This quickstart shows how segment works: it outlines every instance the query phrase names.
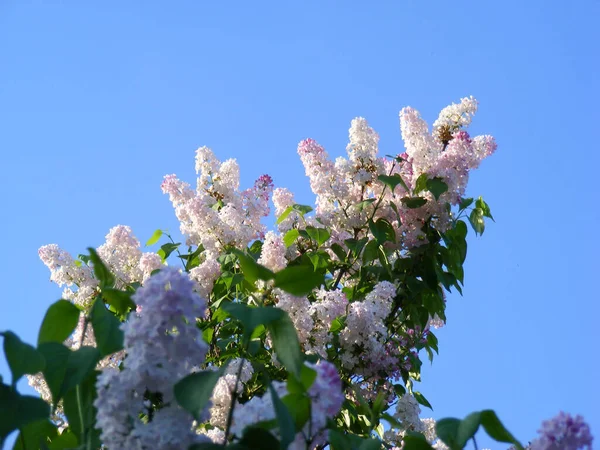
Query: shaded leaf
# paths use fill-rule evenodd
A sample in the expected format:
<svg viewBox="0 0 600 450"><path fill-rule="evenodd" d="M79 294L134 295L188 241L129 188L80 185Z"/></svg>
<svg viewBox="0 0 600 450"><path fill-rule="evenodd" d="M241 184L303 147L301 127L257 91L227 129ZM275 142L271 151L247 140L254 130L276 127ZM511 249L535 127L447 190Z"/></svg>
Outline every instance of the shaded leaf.
<svg viewBox="0 0 600 450"><path fill-rule="evenodd" d="M300 296L308 294L315 288L321 286L324 282L324 275L314 271L313 267L302 265L296 266L289 266L275 274L275 286L295 296Z"/></svg>
<svg viewBox="0 0 600 450"><path fill-rule="evenodd" d="M211 398L214 387L224 371L225 365L216 371L205 371L190 374L179 381L174 385L174 393L178 404L191 413L196 420L201 420L201 417Z"/></svg>
<svg viewBox="0 0 600 450"><path fill-rule="evenodd" d="M4 338L3 346L6 359L10 368L12 376L12 383L15 387L17 382L24 374L35 374L41 372L46 365L44 356L37 351L34 347L21 341L17 335L9 331L0 333Z"/></svg>
<svg viewBox="0 0 600 450"><path fill-rule="evenodd" d="M93 329L98 349L99 349L101 356L106 356L123 349L124 334L120 327L121 323L105 306L101 298L96 298L90 314L91 318L91 325Z"/></svg>
<svg viewBox="0 0 600 450"><path fill-rule="evenodd" d="M66 300L59 300L49 307L45 315L40 328L38 336L38 344L45 342L63 342L72 334L78 323L80 314L80 310L72 303Z"/></svg>

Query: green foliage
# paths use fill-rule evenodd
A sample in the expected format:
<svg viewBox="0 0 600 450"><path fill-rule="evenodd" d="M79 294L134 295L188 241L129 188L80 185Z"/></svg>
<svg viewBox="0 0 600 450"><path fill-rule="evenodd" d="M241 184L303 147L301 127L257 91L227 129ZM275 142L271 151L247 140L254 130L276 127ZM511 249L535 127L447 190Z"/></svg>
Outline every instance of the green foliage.
<svg viewBox="0 0 600 450"><path fill-rule="evenodd" d="M46 364L44 356L37 351L34 347L21 341L14 333L7 331L0 333L4 338L4 342L3 347L5 356L11 371L12 377L12 385L16 386L17 381L25 374L35 374L42 371Z"/></svg>
<svg viewBox="0 0 600 450"><path fill-rule="evenodd" d="M174 385L174 395L179 405L188 411L198 420L199 420L212 395L212 392L219 378L224 373L224 367L216 371L204 371L191 374L185 377Z"/></svg>
<svg viewBox="0 0 600 450"><path fill-rule="evenodd" d="M80 314L80 310L70 302L66 300L59 300L49 307L43 320L38 336L38 345L45 342L63 342L72 334L78 323Z"/></svg>
<svg viewBox="0 0 600 450"><path fill-rule="evenodd" d="M97 298L95 301L91 311L90 317L98 349L102 357L112 354L123 349L123 341L124 337L123 332L120 328L120 322L105 306L101 298Z"/></svg>
<svg viewBox="0 0 600 450"><path fill-rule="evenodd" d="M162 230L158 229L157 229L147 241L145 245L147 246L151 246L158 242L162 236L163 232Z"/></svg>

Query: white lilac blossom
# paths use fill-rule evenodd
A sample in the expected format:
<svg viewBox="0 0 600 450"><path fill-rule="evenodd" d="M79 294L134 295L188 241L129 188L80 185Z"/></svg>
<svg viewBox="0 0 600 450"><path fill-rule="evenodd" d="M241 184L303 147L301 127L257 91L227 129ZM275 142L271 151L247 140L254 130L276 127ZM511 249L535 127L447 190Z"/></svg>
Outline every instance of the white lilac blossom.
<svg viewBox="0 0 600 450"><path fill-rule="evenodd" d="M561 411L557 416L549 420L542 422L542 428L537 432L541 435L530 443L531 450L591 450L593 438L588 424L578 415L574 417Z"/></svg>
<svg viewBox="0 0 600 450"><path fill-rule="evenodd" d="M222 429L226 429L227 419L233 398L234 392L239 395L243 392L244 386L251 378L253 374L253 370L251 364L247 361L240 358L236 358L229 363L223 376L219 378L218 382L215 386L211 400L210 419L209 421L211 425ZM239 381L238 378L238 371L239 373ZM236 379L238 381L236 386ZM240 371L240 365L242 366Z"/></svg>
<svg viewBox="0 0 600 450"><path fill-rule="evenodd" d="M273 189L272 179L267 175L260 176L252 188L239 192L239 169L234 159L220 163L211 150L202 146L196 153L196 168L198 175L197 188L194 192L188 184L180 181L173 175L166 175L161 187L163 192L168 194L180 223L180 230L186 236L188 245L202 245L206 250L217 254L228 244L241 249L248 245L250 241L264 236L265 227L259 221L269 214L268 202Z"/></svg>
<svg viewBox="0 0 600 450"><path fill-rule="evenodd" d="M304 450L308 439L309 448L313 449L327 441L326 427L328 418L334 417L339 411L345 398L340 377L334 365L326 361L320 361L316 364L306 363L306 365L316 371L317 375L313 384L308 391L308 395L311 401L311 411L310 422L305 425L302 431L298 433L295 440L288 448L292 450ZM275 418L274 408L271 395L267 393L261 397L255 397L243 404L236 404L233 414L233 418L231 430L232 434L240 436L246 427L261 421L270 420ZM273 387L279 397L285 397L287 390L285 383L279 382L273 382Z"/></svg>
<svg viewBox="0 0 600 450"><path fill-rule="evenodd" d="M396 294L396 288L392 283L384 281L377 284L363 301L355 301L349 305L346 326L340 334L340 342L345 352L342 356L342 364L344 368L366 377L373 376L382 370L388 371L397 365L397 359L392 352L392 348L387 344L388 332L384 321L390 313L393 299Z"/></svg>
<svg viewBox="0 0 600 450"><path fill-rule="evenodd" d="M84 307L88 307L94 297L98 283L94 277L92 269L86 265L76 262L69 253L61 249L55 244L50 244L41 247L38 251L39 256L42 261L51 271L51 280L60 287L66 286L63 292L63 298L71 301L76 304Z"/></svg>
<svg viewBox="0 0 600 450"><path fill-rule="evenodd" d="M271 231L266 233L262 247L261 254L258 263L268 268L273 271L279 271L286 267L287 263L286 254L287 250L283 240L282 236Z"/></svg>
<svg viewBox="0 0 600 450"><path fill-rule="evenodd" d="M204 252L204 261L194 268L189 272L190 278L196 282L196 291L204 298L209 299L211 293L216 279L221 275L221 268L216 255L210 252Z"/></svg>
<svg viewBox="0 0 600 450"><path fill-rule="evenodd" d="M192 429L193 418L190 414L178 406L173 396L173 385L204 361L207 348L200 331L196 326L196 318L204 315L206 303L194 290L194 282L174 268L165 267L136 292L133 300L143 308L139 314L132 313L128 322L123 323L124 345L127 355L123 363L123 370L108 368L102 372L97 381L98 396L94 404L97 409L97 423L104 444L110 449L144 449L148 448L169 449L185 448L195 442L208 441L206 437L197 435ZM147 423L140 419L141 415L147 417ZM155 404L156 397L160 399L159 404Z"/></svg>

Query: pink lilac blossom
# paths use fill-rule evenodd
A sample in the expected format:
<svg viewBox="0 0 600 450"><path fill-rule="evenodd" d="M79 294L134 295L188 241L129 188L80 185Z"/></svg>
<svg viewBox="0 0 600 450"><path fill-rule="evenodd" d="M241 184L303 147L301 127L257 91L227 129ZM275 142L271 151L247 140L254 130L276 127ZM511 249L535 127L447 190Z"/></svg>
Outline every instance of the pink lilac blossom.
<svg viewBox="0 0 600 450"><path fill-rule="evenodd" d="M593 438L588 424L584 421L583 417L578 415L574 417L561 411L557 416L549 420L542 422L542 428L537 432L541 435L530 444L531 450L591 450Z"/></svg>
<svg viewBox="0 0 600 450"><path fill-rule="evenodd" d="M133 298L142 308L141 313L131 315L128 322L122 324L126 356L123 370L108 368L99 375L97 383L98 396L94 404L97 409L97 426L101 431L102 442L109 448L141 449L146 448L176 449L184 448L196 442L209 441L207 437L199 436L192 430L193 419L190 414L177 406L173 394L173 384L188 374L204 361L207 345L202 339L201 331L196 327L196 317L202 317L207 304L194 290L194 282L174 268L166 267L150 278L144 286L138 289ZM140 418L140 414L148 414L152 406L143 398L147 392L160 393L164 407L153 411L150 423L144 423Z"/></svg>
<svg viewBox="0 0 600 450"><path fill-rule="evenodd" d="M377 284L371 292L367 295L363 301L355 301L349 305L346 326L340 334L340 342L345 352L341 359L343 367L353 372L367 377L376 375L381 370L393 370L397 365L397 358L393 348L387 344L388 333L384 321L390 313L393 299L396 294L396 288L392 283L384 281Z"/></svg>
<svg viewBox="0 0 600 450"><path fill-rule="evenodd" d="M332 337L329 332L332 322L338 317L346 315L346 310L348 305L348 301L345 294L341 290L327 291L324 289L319 289L315 294L316 301L311 304L307 314L313 318L313 329L310 335L310 350L318 354L323 358L327 357L326 349L331 342Z"/></svg>
<svg viewBox="0 0 600 450"><path fill-rule="evenodd" d="M217 260L217 256L211 252L206 252L205 250L204 255L205 259L200 265L190 270L189 274L190 278L196 282L196 289L200 296L207 299L210 299L210 294L213 288L215 280L221 275L221 266Z"/></svg>
<svg viewBox="0 0 600 450"><path fill-rule="evenodd" d="M95 295L98 283L94 276L91 268L81 263L77 264L69 253L61 249L55 244L50 244L41 247L38 251L39 256L42 261L51 271L51 280L61 287L66 286L63 292L63 298L69 300L78 305L86 307L90 305ZM74 285L77 289L73 289Z"/></svg>
<svg viewBox="0 0 600 450"><path fill-rule="evenodd" d="M180 181L173 175L166 176L162 185L163 192L168 194L175 210L176 215L180 223L180 231L186 236L188 245L203 245L206 250L218 255L225 246L232 245L241 249L246 247L252 240L264 237L265 226L259 221L269 214L268 200L273 190L272 179L267 175L260 176L252 188L239 193L239 169L234 159L220 163L210 149L202 147L196 152L196 169L198 173L198 180L196 193L188 185Z"/></svg>
<svg viewBox="0 0 600 450"><path fill-rule="evenodd" d="M286 255L287 249L283 241L282 236L271 231L268 231L265 236L260 257L257 262L262 265L273 271L279 271L286 267L287 263Z"/></svg>

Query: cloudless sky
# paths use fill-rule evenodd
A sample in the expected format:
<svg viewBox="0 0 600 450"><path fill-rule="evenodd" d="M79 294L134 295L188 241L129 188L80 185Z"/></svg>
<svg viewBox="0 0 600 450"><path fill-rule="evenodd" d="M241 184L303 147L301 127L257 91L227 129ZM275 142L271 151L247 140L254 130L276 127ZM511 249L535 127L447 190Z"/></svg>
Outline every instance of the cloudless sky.
<svg viewBox="0 0 600 450"><path fill-rule="evenodd" d="M276 185L291 188L300 204L314 201L295 147L306 136L317 139L333 157L344 154L350 120L361 115L380 133L380 154L402 153L397 111L407 104L417 108L431 124L443 106L473 94L481 103L470 134L494 134L499 150L472 174L468 194L485 197L496 220L480 239L470 233L464 295L448 297L448 326L439 332L440 356L424 372L420 389L435 407L433 412L424 409L423 417L462 417L473 411L492 407L519 440L533 439L541 422L562 410L584 415L600 442L599 337L599 245L595 230L600 222L598 210L600 2L547 0L457 1L154 1L54 1L0 0L0 187L3 197L0 213L0 330L9 329L33 344L46 308L62 294L37 256L39 246L54 242L75 255L101 243L112 225L127 224L144 243L157 227L179 232L171 204L159 189L163 175L174 173L194 184L194 150L208 144L221 159L236 158L241 166L243 189L264 172L272 175ZM480 436L479 443L497 450L507 447ZM0 357L0 374L9 379L7 364ZM32 392L21 382L21 391Z"/></svg>

